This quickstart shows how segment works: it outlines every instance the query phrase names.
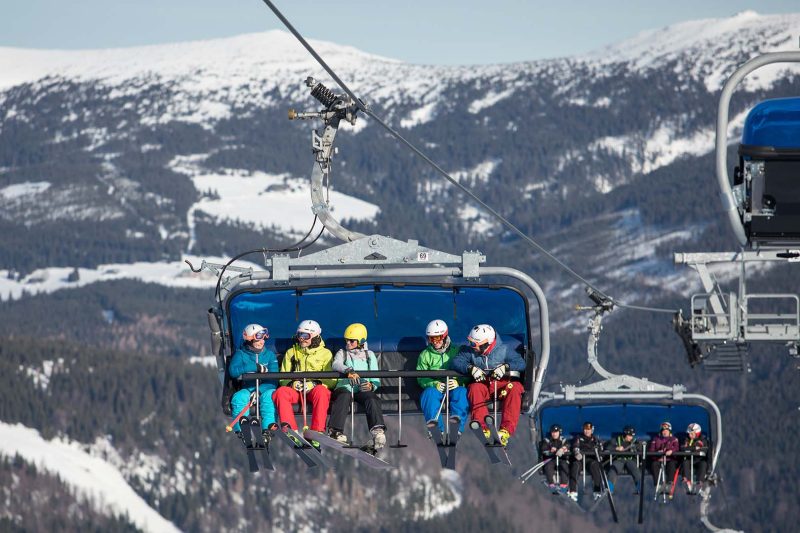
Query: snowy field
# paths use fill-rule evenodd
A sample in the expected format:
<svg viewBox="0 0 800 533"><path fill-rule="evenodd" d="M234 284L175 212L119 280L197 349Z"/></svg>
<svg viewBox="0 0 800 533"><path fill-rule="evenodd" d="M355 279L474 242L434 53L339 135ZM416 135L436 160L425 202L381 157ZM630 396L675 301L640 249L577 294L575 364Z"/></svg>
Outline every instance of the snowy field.
<svg viewBox="0 0 800 533"><path fill-rule="evenodd" d="M0 454L13 458L17 453L27 462L58 477L65 483L75 489L76 494L86 498L97 512L109 515L123 515L139 529L148 532L175 532L180 531L174 524L164 518L144 501L129 485L119 470L107 461L87 453L76 443L64 440L44 440L37 431L19 424L9 424L0 422Z"/></svg>
<svg viewBox="0 0 800 533"><path fill-rule="evenodd" d="M23 296L23 292L28 295L54 292L58 290L76 288L98 282L125 279L132 279L150 283L155 283L170 287L212 289L216 283L216 278L207 272L193 273L184 262L176 261L172 262L139 262L128 264L112 264L100 265L96 268L77 268L78 280L69 282L69 278L75 269L68 267L53 267L38 269L26 276L18 279L11 278L8 270L0 270L0 300L17 299ZM203 259L217 263L226 263L230 258L212 257L185 256L197 269ZM236 266L251 267L257 270L261 268L253 263L237 261Z"/></svg>

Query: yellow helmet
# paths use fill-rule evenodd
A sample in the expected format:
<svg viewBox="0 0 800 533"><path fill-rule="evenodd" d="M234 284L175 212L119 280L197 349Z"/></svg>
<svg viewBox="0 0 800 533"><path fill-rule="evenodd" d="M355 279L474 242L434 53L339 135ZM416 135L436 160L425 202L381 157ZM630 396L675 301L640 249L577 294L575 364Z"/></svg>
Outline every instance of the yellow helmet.
<svg viewBox="0 0 800 533"><path fill-rule="evenodd" d="M359 345L363 345L367 339L367 329L363 324L359 323L353 323L346 328L344 332L344 338L347 339L357 340Z"/></svg>

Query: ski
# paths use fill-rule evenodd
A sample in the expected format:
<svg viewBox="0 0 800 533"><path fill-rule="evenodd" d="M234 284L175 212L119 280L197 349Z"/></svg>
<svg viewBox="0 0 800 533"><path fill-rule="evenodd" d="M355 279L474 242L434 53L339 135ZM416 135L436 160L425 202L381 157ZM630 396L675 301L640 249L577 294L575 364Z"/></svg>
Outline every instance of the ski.
<svg viewBox="0 0 800 533"><path fill-rule="evenodd" d="M470 428L482 444L492 464L497 464L502 462L502 461L495 451L496 445L492 444L486 437L478 421L473 420L469 423Z"/></svg>
<svg viewBox="0 0 800 533"><path fill-rule="evenodd" d="M260 419L255 418L251 420L251 426L252 438L255 442L255 448L263 452L261 455L262 467L268 470L274 471L275 469L270 457L269 448L264 438L261 426Z"/></svg>
<svg viewBox="0 0 800 533"><path fill-rule="evenodd" d="M487 427L489 428L491 437L494 442L494 446L499 447L502 453L501 458L502 462L504 462L509 466L513 465L510 460L506 451L506 447L501 444L501 440L494 422L494 420L491 415L487 415L484 420Z"/></svg>
<svg viewBox="0 0 800 533"><path fill-rule="evenodd" d="M460 437L459 428L461 422L457 419L451 419L449 423L449 428L448 445L450 448L447 458L446 468L453 470L455 470L455 461L458 441Z"/></svg>
<svg viewBox="0 0 800 533"><path fill-rule="evenodd" d="M314 440L318 442L323 446L342 453L355 459L366 466L376 469L390 469L395 468L395 466L381 459L358 448L353 447L349 447L323 433L311 430L305 430L304 435L307 440Z"/></svg>
<svg viewBox="0 0 800 533"><path fill-rule="evenodd" d="M319 466L319 463L310 456L308 452L311 451L316 454L317 452L305 448L302 444L298 445L290 436L286 431L278 430L276 433L280 439L290 447L306 464L309 468L313 468ZM310 445L308 445L309 449Z"/></svg>
<svg viewBox="0 0 800 533"><path fill-rule="evenodd" d="M255 455L251 431L251 426L247 418L241 418L240 423L241 434L242 441L246 450L249 467L250 472L257 472L259 468Z"/></svg>
<svg viewBox="0 0 800 533"><path fill-rule="evenodd" d="M433 425L428 427L428 430L435 445L440 459L441 467L443 468L447 468L449 458L447 449L449 445L443 442L443 436L437 423Z"/></svg>
<svg viewBox="0 0 800 533"><path fill-rule="evenodd" d="M303 448L313 461L323 468L333 468L333 464L330 459L323 456L320 450L315 447L297 431L288 426L287 432L301 442Z"/></svg>

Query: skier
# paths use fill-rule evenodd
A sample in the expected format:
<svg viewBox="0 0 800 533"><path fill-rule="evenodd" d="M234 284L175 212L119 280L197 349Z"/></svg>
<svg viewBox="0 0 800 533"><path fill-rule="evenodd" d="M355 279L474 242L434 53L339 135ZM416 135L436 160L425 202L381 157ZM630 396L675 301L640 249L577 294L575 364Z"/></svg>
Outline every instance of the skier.
<svg viewBox="0 0 800 533"><path fill-rule="evenodd" d="M265 347L265 343L269 336L268 329L258 324L253 323L246 326L242 333L243 343L234 354L229 365L229 373L232 378L239 379L242 374L260 372L278 372L278 363L275 353ZM276 388L275 381L260 380L258 397L259 412L264 440L268 445L272 435L270 430L276 429L275 416L275 406L273 402L272 395ZM256 386L255 380L247 380L242 383L242 388L232 396L231 402L232 412L234 416L241 412L249 402L251 395L255 392ZM234 426L234 430L241 439L241 429L238 421ZM249 413L245 413L244 421Z"/></svg>
<svg viewBox="0 0 800 533"><path fill-rule="evenodd" d="M335 380L316 380L306 379L304 389L304 380L300 379L281 380L281 385L273 396L281 422L297 431L297 424L292 405L299 403L303 406L306 399L312 404L311 430L324 432L332 388ZM332 371L332 353L326 348L321 336L321 326L315 320L304 320L298 325L293 346L286 351L281 366L281 372L311 372ZM312 442L318 450L318 443Z"/></svg>
<svg viewBox="0 0 800 533"><path fill-rule="evenodd" d="M521 402L524 389L521 382L510 380L509 371L521 372L525 370L525 361L520 355L504 344L491 325L482 324L474 326L467 337L468 346L462 348L452 361L452 368L459 373L472 376L473 380L468 387L468 398L472 413L472 419L479 422L488 440L491 432L485 425L485 417L489 415L488 404L494 395L496 401L503 400L502 419L498 433L502 445L506 446L510 437L515 431L521 412Z"/></svg>
<svg viewBox="0 0 800 533"><path fill-rule="evenodd" d="M687 428L687 437L684 441L681 447L681 451L697 453L698 455L686 457L683 462L681 470L681 474L686 485L687 494L694 494L702 488L702 484L708 470L708 459L706 455L709 449L709 444L707 439L701 436L701 426L696 423L691 423ZM692 479L692 470L694 474L694 479Z"/></svg>
<svg viewBox="0 0 800 533"><path fill-rule="evenodd" d="M366 411L366 417L372 440L367 449L373 454L381 450L386 444L385 427L380 401L375 392L381 384L378 378L361 378L357 372L364 370L378 370L378 363L374 352L368 349L367 340L367 329L362 323L352 323L344 330L345 348L338 350L334 357L332 366L333 370L347 375L347 379L339 379L333 392L331 414L329 422L329 435L343 444L347 444L347 438L342 431L352 401L359 403Z"/></svg>
<svg viewBox="0 0 800 533"><path fill-rule="evenodd" d="M542 467L549 487L553 491L559 490L566 491L569 477L568 469L569 449L569 444L566 438L562 436L562 428L559 424L554 424L550 427L549 436L544 436L539 446L543 460L552 459ZM556 479L556 470L558 473L558 479Z"/></svg>
<svg viewBox="0 0 800 533"><path fill-rule="evenodd" d="M664 421L660 427L660 434L652 439L648 446L648 454L663 452L663 457L654 459L651 463L651 472L656 486L659 487L659 473L664 469L664 476L660 491L671 494L672 492L672 486L676 476L677 470L677 458L671 455L679 450L679 443L677 438L672 435L672 427L670 422Z"/></svg>
<svg viewBox="0 0 800 533"><path fill-rule="evenodd" d="M572 446L573 460L570 465L569 496L573 501L577 501L577 485L579 472L583 469L588 469L591 475L593 484L593 497L595 501L602 496L602 480L601 465L597 458L596 450L601 452L602 446L600 439L593 434L594 427L592 423L587 421L583 424L582 428L583 432L573 440Z"/></svg>
<svg viewBox="0 0 800 533"><path fill-rule="evenodd" d="M625 470L633 476L637 494L640 489L641 475L637 460L637 453L641 445L635 437L635 428L629 425L623 429L622 435L620 435L608 442L607 449L612 451L612 462L608 470L608 475L609 489L613 492L614 485L618 474L624 473Z"/></svg>
<svg viewBox="0 0 800 533"><path fill-rule="evenodd" d="M418 378L418 382L423 391L421 397L421 407L428 426L433 427L437 422L437 415L445 415L442 405L444 394L448 394L451 418L457 418L459 422L459 432L463 432L467 417L468 409L467 391L463 384L464 379L456 378ZM427 325L426 330L427 346L419 355L416 370L432 370L449 369L452 359L458 354L459 348L450 341L447 323L436 318ZM441 433L445 431L443 418L439 417L438 423Z"/></svg>

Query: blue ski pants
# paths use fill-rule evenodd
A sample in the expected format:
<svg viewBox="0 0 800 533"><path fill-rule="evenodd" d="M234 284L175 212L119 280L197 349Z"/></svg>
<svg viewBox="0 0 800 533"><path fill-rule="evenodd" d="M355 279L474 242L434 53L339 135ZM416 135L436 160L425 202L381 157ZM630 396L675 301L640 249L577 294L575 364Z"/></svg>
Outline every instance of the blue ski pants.
<svg viewBox="0 0 800 533"><path fill-rule="evenodd" d="M459 431L463 432L468 416L469 407L467 397L467 391L465 387L459 386L449 392L450 404L450 416L457 416L460 418ZM444 393L439 392L436 387L426 387L421 396L421 406L426 422L430 421L435 419L444 398ZM439 422L440 431L444 432L444 423L446 411L446 406L442 406Z"/></svg>
<svg viewBox="0 0 800 533"><path fill-rule="evenodd" d="M272 395L276 388L274 384L260 384L260 390L259 407L262 429L267 429L271 424L276 423L275 408ZM250 396L255 389L253 386L242 388L233 395L231 400L232 414L234 418L248 403ZM234 426L234 431L239 432L241 427L238 422ZM248 412L243 416L249 416Z"/></svg>

